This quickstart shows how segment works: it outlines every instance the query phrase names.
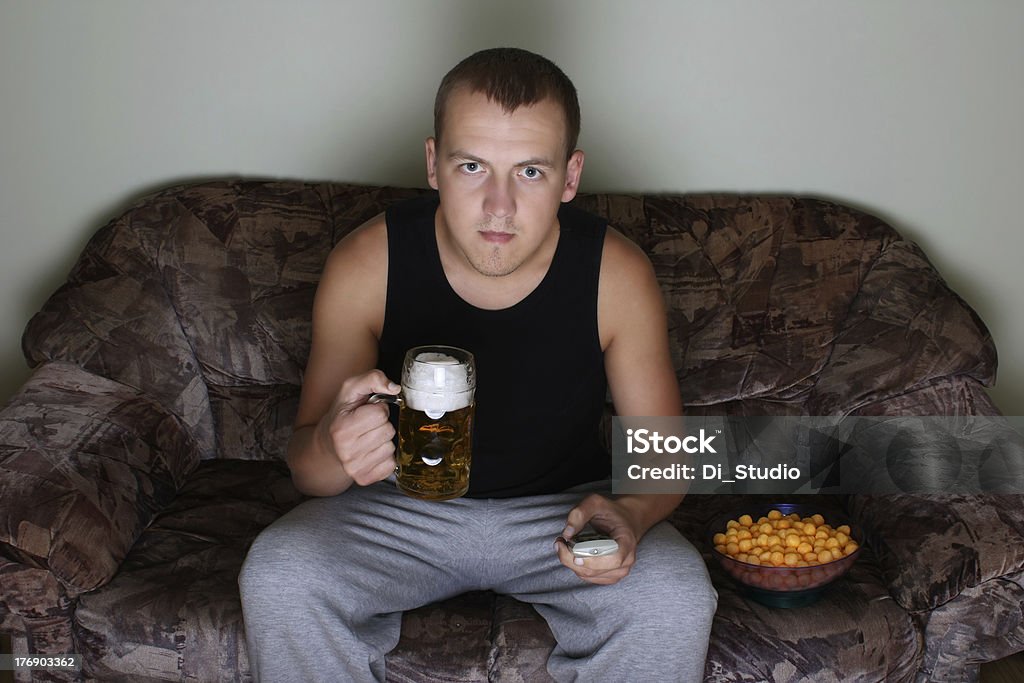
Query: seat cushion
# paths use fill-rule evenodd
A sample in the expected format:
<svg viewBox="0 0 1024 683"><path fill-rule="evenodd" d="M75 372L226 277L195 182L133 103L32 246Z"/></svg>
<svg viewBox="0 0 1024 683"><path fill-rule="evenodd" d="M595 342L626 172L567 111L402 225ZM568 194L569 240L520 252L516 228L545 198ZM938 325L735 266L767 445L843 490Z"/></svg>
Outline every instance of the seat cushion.
<svg viewBox="0 0 1024 683"><path fill-rule="evenodd" d="M86 674L99 679L237 681L251 680L236 578L250 543L262 529L304 499L292 486L286 465L274 461L205 460L187 480L174 502L147 528L110 584L82 596L75 614L76 637L85 659ZM889 596L870 551L814 605L797 609L771 609L743 598L711 557L703 533L711 517L744 504L738 497L691 496L671 519L704 552L721 599L714 623L705 679L711 681L750 681L909 680L921 661L920 638L909 615ZM555 642L546 624L530 606L487 592L476 592L406 613L399 645L388 656L388 680L394 683L433 681L549 681L544 665ZM821 498L822 511L835 501Z"/></svg>
<svg viewBox="0 0 1024 683"><path fill-rule="evenodd" d="M867 550L847 574L835 582L816 603L800 608L786 609L768 607L745 598L717 564L712 571L712 579L719 593L719 603L714 622L705 676L705 681L750 683L772 681L813 683L855 681L912 681L923 657L920 637L912 619L889 595L882 581L881 572Z"/></svg>
<svg viewBox="0 0 1024 683"><path fill-rule="evenodd" d="M750 683L768 681L819 683L829 681L911 681L920 666L922 654L921 639L913 619L889 594L880 568L869 547L865 548L849 572L831 584L818 601L800 608L770 608L747 598L714 558L706 536L708 525L717 515L765 504L763 496L694 495L688 497L670 519L703 553L719 596L705 673L705 681ZM838 498L826 496L799 496L799 502L814 506L828 519L829 513L841 511Z"/></svg>
<svg viewBox="0 0 1024 683"><path fill-rule="evenodd" d="M165 681L194 680L207 682L251 680L237 580L247 550L260 531L304 499L293 487L287 467L279 461L234 460L204 460L184 484L177 498L143 533L110 583L81 597L75 616L76 637L84 656L86 673L100 680ZM401 643L388 658L388 681L417 681L467 682L485 680L495 599L493 593L479 592L460 596L439 604L425 606L404 615Z"/></svg>
<svg viewBox="0 0 1024 683"><path fill-rule="evenodd" d="M303 499L293 486L286 466L279 461L204 460L186 481L177 498L145 530L110 583L81 597L75 616L76 636L84 656L86 673L102 680L164 681L169 680L227 681L250 680L237 580L240 567L250 544L261 530Z"/></svg>
<svg viewBox="0 0 1024 683"><path fill-rule="evenodd" d="M749 683L769 681L817 683L831 681L910 681L916 676L923 654L920 635L912 617L889 596L878 563L867 547L851 570L828 589L817 602L805 607L788 609L766 607L745 597L712 557L705 536L704 528L717 514L765 502L755 496L690 496L670 520L702 550L719 596L705 671L705 681L718 683L726 681ZM544 666L555 641L543 619L530 606L500 595L495 599L488 680L509 683L551 681ZM824 514L837 509L837 499L823 496L802 496L799 502L817 504Z"/></svg>
<svg viewBox="0 0 1024 683"><path fill-rule="evenodd" d="M994 580L1024 572L1024 497L1017 495L902 494L882 496L851 495L848 505L853 517L865 527L873 530L871 541L877 550L886 579L896 600L910 612L928 612L954 601L961 593ZM1018 459L1023 449L1020 444L1006 444Z"/></svg>
<svg viewBox="0 0 1024 683"><path fill-rule="evenodd" d="M408 611L403 617L401 636L398 646L386 657L387 683L473 683L490 680L488 676L491 634L496 602L501 597L486 591L477 591Z"/></svg>

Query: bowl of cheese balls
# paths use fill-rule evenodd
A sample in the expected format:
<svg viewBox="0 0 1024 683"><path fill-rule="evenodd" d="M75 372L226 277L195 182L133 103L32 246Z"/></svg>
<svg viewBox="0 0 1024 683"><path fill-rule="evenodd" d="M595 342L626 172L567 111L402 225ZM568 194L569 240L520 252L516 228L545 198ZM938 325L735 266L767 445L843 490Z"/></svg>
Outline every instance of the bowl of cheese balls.
<svg viewBox="0 0 1024 683"><path fill-rule="evenodd" d="M863 537L859 529L837 512L821 513L804 504L775 503L719 516L710 523L709 532L713 553L725 571L742 587L745 594L761 603L778 607L793 607L805 605L816 600L827 586L845 573L859 557Z"/></svg>

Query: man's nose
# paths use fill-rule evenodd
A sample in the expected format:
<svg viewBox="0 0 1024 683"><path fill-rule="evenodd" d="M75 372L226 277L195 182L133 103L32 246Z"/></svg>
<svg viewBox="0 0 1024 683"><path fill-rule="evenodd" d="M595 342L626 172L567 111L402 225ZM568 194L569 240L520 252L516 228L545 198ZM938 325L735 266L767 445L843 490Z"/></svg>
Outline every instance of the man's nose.
<svg viewBox="0 0 1024 683"><path fill-rule="evenodd" d="M512 189L507 179L492 178L486 190L483 209L486 214L499 218L509 217L515 215L515 202Z"/></svg>

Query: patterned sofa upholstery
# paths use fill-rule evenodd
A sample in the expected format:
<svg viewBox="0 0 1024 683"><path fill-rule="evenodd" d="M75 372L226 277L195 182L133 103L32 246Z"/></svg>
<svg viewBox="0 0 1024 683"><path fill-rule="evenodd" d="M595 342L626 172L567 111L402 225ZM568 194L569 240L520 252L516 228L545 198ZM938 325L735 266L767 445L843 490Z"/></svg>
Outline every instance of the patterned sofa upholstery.
<svg viewBox="0 0 1024 683"><path fill-rule="evenodd" d="M393 202L424 190L317 183L225 180L175 187L148 196L94 235L66 281L27 326L22 345L35 373L0 413L0 631L11 634L16 653L83 653L85 680L250 681L236 577L247 548L259 530L300 501L282 461L309 347L311 301L326 254L343 235ZM601 194L578 197L576 204L607 217L649 253L668 301L671 342L684 400L689 412L736 415L999 415L982 387L994 381L996 354L987 330L974 313L943 281L916 246L870 215L831 202L789 196ZM703 530L713 515L739 502L727 496L689 497L671 519L707 556L720 597L706 669L707 681L977 681L978 664L1024 649L1024 508L1020 495L821 497L821 510L844 509L870 532L863 557L818 603L801 609L772 609L743 598L710 557ZM553 637L531 607L492 593L473 593L406 613L400 645L388 656L390 681L543 681ZM34 680L75 680L75 674L37 670Z"/></svg>

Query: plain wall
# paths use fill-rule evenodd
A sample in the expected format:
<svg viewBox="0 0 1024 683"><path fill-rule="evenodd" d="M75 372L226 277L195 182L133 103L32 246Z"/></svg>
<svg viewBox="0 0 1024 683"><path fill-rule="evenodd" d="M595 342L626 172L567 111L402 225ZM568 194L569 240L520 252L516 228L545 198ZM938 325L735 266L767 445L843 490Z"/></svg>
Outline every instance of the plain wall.
<svg viewBox="0 0 1024 683"><path fill-rule="evenodd" d="M487 46L514 45L543 53L561 66L577 84L583 106L584 191L724 191L805 193L843 201L881 216L921 245L952 286L978 311L994 335L1000 355L999 381L992 393L1005 413L1024 414L1024 320L1020 304L1022 237L1019 202L1024 185L1024 40L1024 4L1016 0L832 0L620 2L589 0L554 2L413 1L95 0L0 0L0 399L11 394L27 376L19 339L27 320L63 280L89 235L141 194L181 181L230 175L424 186L422 139L431 132L432 97L442 74L463 56Z"/></svg>

